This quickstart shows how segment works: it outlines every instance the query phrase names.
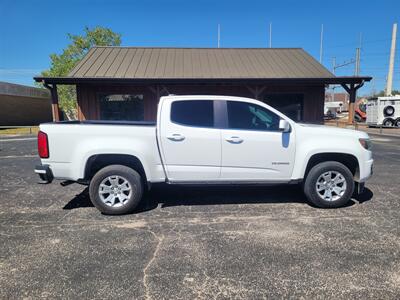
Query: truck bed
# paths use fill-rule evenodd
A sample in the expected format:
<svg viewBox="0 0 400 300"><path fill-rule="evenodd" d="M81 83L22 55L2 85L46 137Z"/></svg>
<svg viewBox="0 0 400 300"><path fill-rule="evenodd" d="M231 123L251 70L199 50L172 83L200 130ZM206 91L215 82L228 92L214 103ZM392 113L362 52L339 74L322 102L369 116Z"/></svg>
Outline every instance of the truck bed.
<svg viewBox="0 0 400 300"><path fill-rule="evenodd" d="M156 122L154 121L129 121L109 120L88 120L82 121L75 120L71 121L66 121L52 122L42 123L45 124L53 124L57 125L58 124L60 125L71 124L71 125L75 124L86 125L84 124L95 125L124 125L145 126L156 126Z"/></svg>
<svg viewBox="0 0 400 300"><path fill-rule="evenodd" d="M85 166L90 157L97 155L113 155L113 154L134 156L148 164L143 166L149 175L149 180L156 181L163 180L164 176L157 144L155 122L117 121L69 121L65 122L47 123L40 125L40 130L46 133L48 137L49 158L42 159L42 163L51 165L55 177L75 181L84 177Z"/></svg>

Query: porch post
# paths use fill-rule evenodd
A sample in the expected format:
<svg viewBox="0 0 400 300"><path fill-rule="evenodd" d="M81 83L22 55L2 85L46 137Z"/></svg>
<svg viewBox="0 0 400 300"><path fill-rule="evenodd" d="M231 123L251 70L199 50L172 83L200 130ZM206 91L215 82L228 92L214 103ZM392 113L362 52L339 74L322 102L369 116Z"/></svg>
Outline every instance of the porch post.
<svg viewBox="0 0 400 300"><path fill-rule="evenodd" d="M266 86L260 86L256 85L254 88L250 86L246 85L247 89L253 94L253 96L256 100L260 100L259 98L263 91L265 90Z"/></svg>
<svg viewBox="0 0 400 300"><path fill-rule="evenodd" d="M51 92L52 94L52 107L53 121L56 122L60 121L60 113L58 99L58 94L57 85L54 84Z"/></svg>
<svg viewBox="0 0 400 300"><path fill-rule="evenodd" d="M357 90L363 86L364 82L361 83L357 85L353 84L350 84L350 86L345 85L347 84L342 84L342 86L349 94L349 109L348 120L348 124L353 124L354 122L355 105L356 97Z"/></svg>
<svg viewBox="0 0 400 300"><path fill-rule="evenodd" d="M44 86L50 90L52 103L52 110L53 122L57 122L60 121L60 113L58 100L58 96L57 85L55 84L50 85L46 83L44 83Z"/></svg>

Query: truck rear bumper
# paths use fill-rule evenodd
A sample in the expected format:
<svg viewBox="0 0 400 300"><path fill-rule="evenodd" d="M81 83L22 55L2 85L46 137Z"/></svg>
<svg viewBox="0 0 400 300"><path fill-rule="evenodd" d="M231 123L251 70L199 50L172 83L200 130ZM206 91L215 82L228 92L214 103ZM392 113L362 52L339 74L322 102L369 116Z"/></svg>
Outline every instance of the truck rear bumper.
<svg viewBox="0 0 400 300"><path fill-rule="evenodd" d="M35 167L35 173L39 175L40 179L39 183L44 184L50 183L53 181L54 177L52 172L49 166L47 165L39 165Z"/></svg>

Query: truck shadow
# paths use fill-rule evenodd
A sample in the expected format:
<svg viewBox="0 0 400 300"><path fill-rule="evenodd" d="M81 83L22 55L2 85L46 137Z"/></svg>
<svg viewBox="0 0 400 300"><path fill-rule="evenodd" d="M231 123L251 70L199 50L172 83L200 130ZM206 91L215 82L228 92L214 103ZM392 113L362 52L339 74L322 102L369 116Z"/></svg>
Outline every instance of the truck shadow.
<svg viewBox="0 0 400 300"><path fill-rule="evenodd" d="M312 206L307 200L302 191L300 186L295 185L291 186L286 185L269 187L261 186L239 186L221 187L217 186L205 187L181 186L176 186L162 184L153 186L151 191L146 192L141 202L135 212L138 213L152 210L160 206L162 208L177 206L216 205L253 204L299 203ZM69 201L63 208L67 210L88 207L93 207L88 194L88 188L85 188L82 192ZM357 203L363 203L372 199L373 193L370 189L365 188L364 192L351 200L345 207L351 206Z"/></svg>

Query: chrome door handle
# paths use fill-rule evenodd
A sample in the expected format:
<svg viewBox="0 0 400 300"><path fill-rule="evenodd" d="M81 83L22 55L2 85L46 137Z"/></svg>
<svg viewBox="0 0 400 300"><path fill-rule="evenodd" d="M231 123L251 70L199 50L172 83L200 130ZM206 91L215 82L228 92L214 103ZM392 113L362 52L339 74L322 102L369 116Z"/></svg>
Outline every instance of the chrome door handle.
<svg viewBox="0 0 400 300"><path fill-rule="evenodd" d="M230 136L232 137L227 137L226 140L228 142L236 144L239 144L243 142L243 139L237 136Z"/></svg>
<svg viewBox="0 0 400 300"><path fill-rule="evenodd" d="M186 138L180 134L173 134L169 136L166 137L170 140L173 141L182 141Z"/></svg>

